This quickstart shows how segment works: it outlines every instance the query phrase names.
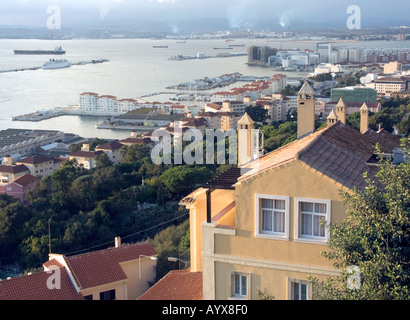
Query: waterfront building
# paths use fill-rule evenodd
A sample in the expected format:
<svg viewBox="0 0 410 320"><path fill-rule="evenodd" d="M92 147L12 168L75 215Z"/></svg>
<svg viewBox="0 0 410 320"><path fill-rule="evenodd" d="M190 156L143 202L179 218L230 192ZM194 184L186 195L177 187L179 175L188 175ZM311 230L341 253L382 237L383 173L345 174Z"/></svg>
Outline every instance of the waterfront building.
<svg viewBox="0 0 410 320"><path fill-rule="evenodd" d="M269 61L269 57L273 55L276 55L277 49L266 46L250 46L248 49L248 64L251 65L258 65L263 66L267 65Z"/></svg>
<svg viewBox="0 0 410 320"><path fill-rule="evenodd" d="M1 158L7 155L18 155L20 158L26 156L35 154L37 149L58 141L65 141L70 138L69 135L60 131L44 130L11 129L9 129L0 131L0 158Z"/></svg>
<svg viewBox="0 0 410 320"><path fill-rule="evenodd" d="M96 93L90 92L86 92L81 94L80 95L80 109L86 111L96 111L97 109L97 101L98 103L99 95Z"/></svg>
<svg viewBox="0 0 410 320"><path fill-rule="evenodd" d="M119 111L118 106L118 102L117 97L110 95L103 95L101 96L100 96L97 102L97 110L107 112L117 112Z"/></svg>
<svg viewBox="0 0 410 320"><path fill-rule="evenodd" d="M138 100L132 99L120 99L122 100L118 100L118 111L126 112L134 110L140 108L140 106L137 101Z"/></svg>

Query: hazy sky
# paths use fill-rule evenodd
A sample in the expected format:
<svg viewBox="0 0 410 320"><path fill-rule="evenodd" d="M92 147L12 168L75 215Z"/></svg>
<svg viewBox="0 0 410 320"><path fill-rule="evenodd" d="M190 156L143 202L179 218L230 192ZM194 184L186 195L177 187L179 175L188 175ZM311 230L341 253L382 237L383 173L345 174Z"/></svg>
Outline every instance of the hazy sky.
<svg viewBox="0 0 410 320"><path fill-rule="evenodd" d="M409 22L410 1L402 0L391 0L387 1L377 0L265 0L0 0L0 25L20 25L45 26L48 17L47 10L48 6L58 6L61 11L62 24L71 25L81 21L92 20L142 19L159 20L208 18L223 18L228 19L232 27L238 27L246 19L255 19L260 18L271 19L283 24L292 23L292 21L317 22L344 22L350 15L346 12L348 5L356 5L360 7L362 19L362 27L366 27L366 23L378 24L376 20Z"/></svg>

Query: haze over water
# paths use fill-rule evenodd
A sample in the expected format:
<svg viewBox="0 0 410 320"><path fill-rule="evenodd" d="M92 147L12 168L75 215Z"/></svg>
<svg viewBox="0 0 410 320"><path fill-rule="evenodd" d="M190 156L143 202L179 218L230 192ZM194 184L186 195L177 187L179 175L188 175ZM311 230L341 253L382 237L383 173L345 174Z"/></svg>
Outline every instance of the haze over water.
<svg viewBox="0 0 410 320"><path fill-rule="evenodd" d="M168 59L174 55L195 55L200 51L212 57L221 52L245 52L250 45L264 45L284 49L296 48L303 49L314 49L317 42L271 41L267 42L266 39L237 39L233 42L225 42L225 40L186 40L186 44L175 40L130 39L116 40L74 40L56 41L34 40L0 40L0 70L39 67L50 58L54 58L58 56L24 55L14 55L13 49L53 49L57 46L62 46L67 52L64 57L72 63L102 58L110 59L107 63L72 66L68 69L24 71L20 72L0 73L0 130L11 128L60 130L64 132L78 134L84 137L94 137L119 139L129 136L129 131L105 130L95 129L95 124L100 123L105 118L68 116L51 119L39 122L29 122L11 121L11 117L41 110L78 104L79 95L84 92L95 92L101 95L105 94L116 95L118 99L139 97L156 92L175 91L165 89L169 86L206 77L216 77L224 74L237 72L251 76L271 76L277 72L270 67L251 67L246 64L247 56L227 58L214 58L198 60L173 61ZM409 42L392 42L380 41L378 42L356 42L339 44L340 46L355 47L382 48L410 47ZM232 50L214 50L214 47L228 47L229 44L245 44L245 47L236 47ZM163 102L170 100L168 95L157 95L146 99ZM305 74L280 72L286 74L291 78L299 78ZM153 45L168 45L168 48L153 48ZM240 82L233 86L241 86Z"/></svg>

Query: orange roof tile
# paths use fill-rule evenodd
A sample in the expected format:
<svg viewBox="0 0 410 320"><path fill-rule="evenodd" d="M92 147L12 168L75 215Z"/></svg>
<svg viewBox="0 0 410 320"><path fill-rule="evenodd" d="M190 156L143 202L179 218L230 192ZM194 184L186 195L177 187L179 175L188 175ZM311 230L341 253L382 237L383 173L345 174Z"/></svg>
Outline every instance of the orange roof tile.
<svg viewBox="0 0 410 320"><path fill-rule="evenodd" d="M121 262L130 261L139 259L141 255L150 256L155 256L157 253L151 243L147 242L142 242L122 246L117 248L111 248L73 256L66 257L69 266L71 271L74 275L78 286L83 289L99 286L105 284L127 279L125 274L120 265Z"/></svg>
<svg viewBox="0 0 410 320"><path fill-rule="evenodd" d="M47 281L54 273L41 272L30 275L26 275L8 280L4 280L0 281L0 300L83 300L82 296L76 291L71 281L65 268L60 268L61 276L60 289L49 289L47 285Z"/></svg>
<svg viewBox="0 0 410 320"><path fill-rule="evenodd" d="M160 280L140 297L137 300L203 300L203 277L202 272L191 272L188 270L175 270L170 272Z"/></svg>

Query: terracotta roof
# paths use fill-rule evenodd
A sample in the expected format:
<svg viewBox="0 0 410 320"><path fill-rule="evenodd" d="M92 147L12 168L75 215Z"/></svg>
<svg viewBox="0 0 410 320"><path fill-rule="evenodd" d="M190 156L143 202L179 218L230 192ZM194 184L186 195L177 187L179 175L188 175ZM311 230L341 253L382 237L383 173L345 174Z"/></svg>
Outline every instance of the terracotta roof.
<svg viewBox="0 0 410 320"><path fill-rule="evenodd" d="M16 166L10 165L0 165L0 172L9 173L15 174L28 171L29 173L29 169L24 165L14 165Z"/></svg>
<svg viewBox="0 0 410 320"><path fill-rule="evenodd" d="M120 142L124 144L148 144L152 143L151 139L147 138L127 138L120 141Z"/></svg>
<svg viewBox="0 0 410 320"><path fill-rule="evenodd" d="M240 181L285 163L298 160L303 162L313 169L325 175L348 188L356 187L361 188L366 184L362 173L367 172L372 176L376 169L367 165L369 159L373 156L375 144L378 142L381 146L382 152L391 153L393 149L399 146L399 138L395 136L381 133L370 132L366 134L362 134L358 131L338 121L336 124L318 131L265 155L247 166L251 171L238 179Z"/></svg>
<svg viewBox="0 0 410 320"><path fill-rule="evenodd" d="M83 300L82 296L76 291L70 280L66 269L61 267L61 284L60 289L49 289L47 286L47 281L54 273L41 272L7 280L0 281L0 300Z"/></svg>
<svg viewBox="0 0 410 320"><path fill-rule="evenodd" d="M91 288L105 284L127 279L126 275L120 265L120 263L139 259L140 255L153 256L158 255L151 243L147 242L142 242L123 246L116 248L111 248L73 256L66 257L69 267L75 278L78 286L82 289Z"/></svg>
<svg viewBox="0 0 410 320"><path fill-rule="evenodd" d="M38 178L30 174L26 174L24 175L19 177L12 181L12 183L15 183L19 185L24 187L25 186L29 185L34 182L39 181Z"/></svg>
<svg viewBox="0 0 410 320"><path fill-rule="evenodd" d="M171 271L141 296L137 300L203 300L203 277L202 272L191 272L188 270L175 270Z"/></svg>
<svg viewBox="0 0 410 320"><path fill-rule="evenodd" d="M119 142L116 141L109 143L106 143L102 145L96 147L96 150L117 150L122 148L123 146L124 145Z"/></svg>
<svg viewBox="0 0 410 320"><path fill-rule="evenodd" d="M33 165L50 161L56 162L60 162L61 160L57 158L41 155L33 155L35 156L30 156L20 160L15 163L29 164Z"/></svg>
<svg viewBox="0 0 410 320"><path fill-rule="evenodd" d="M103 151L84 151L80 150L75 152L71 154L70 155L70 156L75 157L91 158L95 158L93 157L100 155L104 153Z"/></svg>

